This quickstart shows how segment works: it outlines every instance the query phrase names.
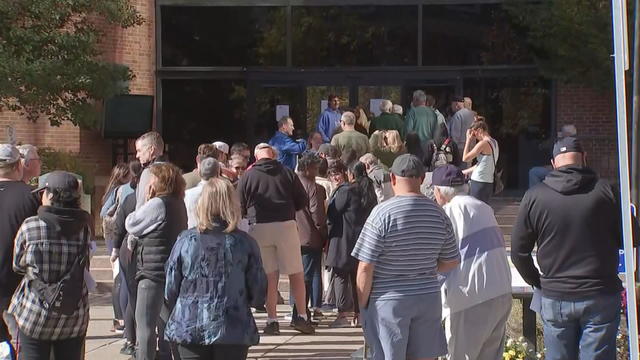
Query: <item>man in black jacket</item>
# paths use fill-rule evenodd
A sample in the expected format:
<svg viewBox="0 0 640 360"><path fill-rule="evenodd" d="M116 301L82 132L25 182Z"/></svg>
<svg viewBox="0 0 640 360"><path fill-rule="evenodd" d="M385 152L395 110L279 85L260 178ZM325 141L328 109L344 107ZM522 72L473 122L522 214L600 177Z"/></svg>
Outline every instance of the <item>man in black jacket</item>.
<svg viewBox="0 0 640 360"><path fill-rule="evenodd" d="M617 330L620 321L621 291L621 282L617 275L618 251L621 245L621 217L615 190L606 181L599 179L596 173L586 166L585 156L579 141L572 136L560 140L554 145L552 165L554 169L543 182L530 189L523 198L512 236L512 261L526 282L542 292L540 314L544 324L544 337L547 359L615 359ZM532 255L533 246L537 246L537 259L540 271L534 266Z"/></svg>
<svg viewBox="0 0 640 360"><path fill-rule="evenodd" d="M263 264L268 281L266 306L268 315L267 324L264 330L265 334L280 335L276 309L278 280L279 274L289 275L291 289L299 314L291 323L295 329L303 333L311 334L315 332L307 315L306 295L299 238L295 220L296 212L306 207L308 203L306 191L295 173L278 162L276 151L272 146L263 143L256 146L255 151L256 162L242 177L238 187L243 213L248 219L251 226L250 235L256 239L260 248Z"/></svg>
<svg viewBox="0 0 640 360"><path fill-rule="evenodd" d="M20 152L15 146L8 144L0 144L0 343L10 340L10 331L16 336L13 317L6 313L12 297L22 278L12 270L12 264L14 248L14 239L18 230L26 218L36 215L39 205L39 201L31 192L31 187L21 181L23 177L23 169ZM5 318L10 324L5 324L3 313Z"/></svg>

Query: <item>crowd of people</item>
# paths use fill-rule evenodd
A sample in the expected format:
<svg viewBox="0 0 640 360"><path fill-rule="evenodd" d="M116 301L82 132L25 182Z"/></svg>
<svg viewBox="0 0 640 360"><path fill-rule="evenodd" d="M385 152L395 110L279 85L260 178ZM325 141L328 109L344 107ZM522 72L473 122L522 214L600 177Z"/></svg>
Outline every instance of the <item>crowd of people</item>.
<svg viewBox="0 0 640 360"><path fill-rule="evenodd" d="M435 99L418 89L408 112L386 100L380 104L381 114L369 122L361 108L342 112L339 98L333 94L308 140L292 138L295 123L288 116L279 120L277 133L267 142L251 148L245 143L206 142L198 147L193 171L184 173L164 157L164 141L158 132L148 132L135 141L136 161L114 166L101 209L103 233L117 275L113 287L114 331L123 331L126 341L121 351L140 360L171 359L244 359L261 336L280 335L278 287L281 275L289 276L291 312L289 326L303 334L312 334L328 310L338 313L330 328L362 327L373 359L430 359L445 355L452 359L502 359L506 327L511 308L511 272L502 232L488 203L495 190L499 146L484 119L471 110L471 100L454 96L449 119L438 111ZM614 189L587 167L579 139L571 136L560 138L553 148L553 170L524 196L512 239L511 257L517 269L540 296L548 359L593 359L611 359L614 354L621 286L616 274L620 229ZM0 150L0 308L5 313L0 328L2 341L19 338L19 353L27 359L81 359L89 319L88 268L93 228L90 215L80 208L81 182L69 172L55 171L42 177L35 191L27 183L40 174L37 148L2 144ZM253 317L255 311L267 312L266 326L259 331ZM532 251L537 243L540 272L533 264Z"/></svg>

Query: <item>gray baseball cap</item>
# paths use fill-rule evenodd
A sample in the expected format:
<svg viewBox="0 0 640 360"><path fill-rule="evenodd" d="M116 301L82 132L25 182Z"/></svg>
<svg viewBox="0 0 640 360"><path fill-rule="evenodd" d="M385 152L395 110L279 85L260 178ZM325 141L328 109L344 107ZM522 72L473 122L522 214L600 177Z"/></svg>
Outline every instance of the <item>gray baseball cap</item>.
<svg viewBox="0 0 640 360"><path fill-rule="evenodd" d="M38 187L32 192L36 193L46 189L53 192L55 190L61 192L67 198L80 198L80 187L78 177L74 174L64 171L53 171L40 177Z"/></svg>
<svg viewBox="0 0 640 360"><path fill-rule="evenodd" d="M425 176L425 169L423 164L417 156L410 154L404 154L397 157L394 161L390 170L394 174L399 177L412 178L419 178Z"/></svg>
<svg viewBox="0 0 640 360"><path fill-rule="evenodd" d="M212 178L220 176L220 163L215 159L211 157L208 157L201 160L199 169L200 173L200 177L204 180L208 180Z"/></svg>
<svg viewBox="0 0 640 360"><path fill-rule="evenodd" d="M12 164L21 159L21 155L19 151L14 145L8 144L0 144L0 163L5 164Z"/></svg>

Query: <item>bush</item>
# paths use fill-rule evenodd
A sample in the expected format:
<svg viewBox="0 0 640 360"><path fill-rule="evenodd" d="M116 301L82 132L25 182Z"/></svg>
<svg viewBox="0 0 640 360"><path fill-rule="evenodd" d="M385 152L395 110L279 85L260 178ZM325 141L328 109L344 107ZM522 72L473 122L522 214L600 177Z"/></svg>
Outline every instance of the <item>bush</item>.
<svg viewBox="0 0 640 360"><path fill-rule="evenodd" d="M503 355L503 360L531 360L544 359L544 352L535 352L531 346L527 343L523 337L521 337L516 340L509 338L506 343Z"/></svg>
<svg viewBox="0 0 640 360"><path fill-rule="evenodd" d="M88 166L82 163L77 154L65 151L61 151L50 148L40 148L38 151L42 164L42 175L52 171L59 170L67 171L81 176L84 193L88 194L92 194L94 190L95 178L95 170Z"/></svg>

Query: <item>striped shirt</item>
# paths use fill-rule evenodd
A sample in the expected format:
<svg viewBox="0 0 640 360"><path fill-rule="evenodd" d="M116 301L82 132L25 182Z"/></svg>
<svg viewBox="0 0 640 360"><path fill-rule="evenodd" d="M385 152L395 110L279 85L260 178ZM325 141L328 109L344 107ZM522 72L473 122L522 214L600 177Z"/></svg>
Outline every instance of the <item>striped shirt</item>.
<svg viewBox="0 0 640 360"><path fill-rule="evenodd" d="M440 292L440 285L437 275L437 261L453 261L459 259L460 255L450 220L442 209L436 203L424 196L412 195L410 196L397 196L377 206L368 218L352 253L354 257L363 262L375 264L371 294L371 300L386 300Z"/></svg>

